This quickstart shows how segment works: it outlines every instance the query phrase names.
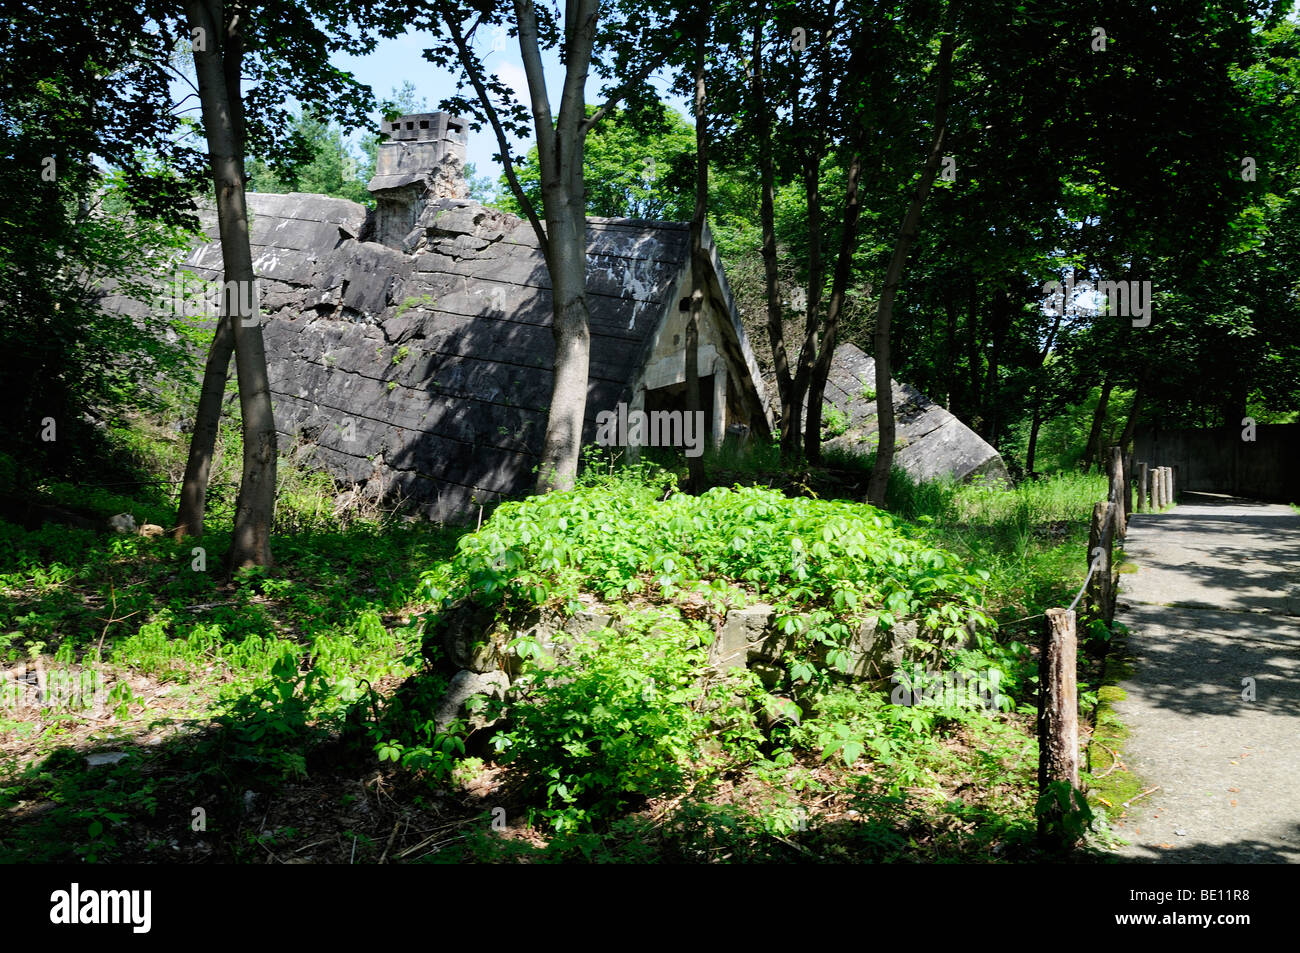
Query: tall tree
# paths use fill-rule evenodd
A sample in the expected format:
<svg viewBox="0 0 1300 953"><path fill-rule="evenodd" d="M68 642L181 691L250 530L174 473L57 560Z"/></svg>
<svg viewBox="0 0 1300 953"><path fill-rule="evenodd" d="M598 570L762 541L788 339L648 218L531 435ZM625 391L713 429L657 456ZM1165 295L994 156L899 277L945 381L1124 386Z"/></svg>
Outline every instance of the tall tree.
<svg viewBox="0 0 1300 953"><path fill-rule="evenodd" d="M275 193L304 192L342 198L373 207L374 201L366 186L373 170L373 160L364 154L358 159L338 124L319 116L309 107L303 107L291 122L291 135L303 146L305 161L290 163L277 162L278 156L251 156L247 166L247 186L250 191ZM376 143L378 136L369 136Z"/></svg>
<svg viewBox="0 0 1300 953"><path fill-rule="evenodd" d="M834 231L857 228L847 189L842 200L823 192L846 177L863 120L860 102L873 77L866 51L866 12L859 4L828 0L810 5L774 0L770 10L765 2L743 14L744 36L733 26L727 39L744 66L721 79L724 103L718 111L736 113L726 158L732 169L756 169L759 251L762 268L762 310L780 406L780 441L784 460L794 460L802 451L815 461L820 455L820 397L810 393L832 321L825 282L829 270L826 249L835 246ZM797 204L799 211L793 234L778 212L779 199ZM850 241L847 277L851 273L854 242ZM787 332L787 315L800 325ZM793 284L794 294L782 293Z"/></svg>
<svg viewBox="0 0 1300 953"><path fill-rule="evenodd" d="M936 66L937 88L932 136L927 156L903 221L886 274L877 312L874 336L875 380L878 426L877 453L868 485L868 500L874 505L883 507L895 450L896 428L893 406L891 336L891 318L905 263L918 234L923 207L940 166L952 80L954 34L946 27L942 33Z"/></svg>
<svg viewBox="0 0 1300 953"><path fill-rule="evenodd" d="M270 538L276 491L277 442L260 317L257 307L244 182L243 102L240 87L246 9L238 2L227 5L218 0L185 0L186 14L195 39L193 53L216 198L225 287L221 308L221 321L214 347L232 339L238 377L243 439L243 468L227 565L230 569L271 563Z"/></svg>
<svg viewBox="0 0 1300 953"><path fill-rule="evenodd" d="M761 0L754 12L750 56L748 61L749 89L748 106L756 148L760 197L761 254L762 258L768 333L780 401L780 442L783 458L788 460L797 453L802 414L801 394L797 393L784 333L784 317L779 287L774 199L776 186L776 174L773 150L774 127L765 74L765 36L769 23L766 4Z"/></svg>
<svg viewBox="0 0 1300 953"><path fill-rule="evenodd" d="M706 224L708 208L708 125L706 72L705 68L710 34L711 9L709 0L699 0L694 43L694 110L696 133L696 174L695 206L692 220L690 245L692 284L689 315L685 337L685 356L686 411L693 419L702 412L698 368L698 351L699 329L705 308L709 278L712 266L705 248L703 235ZM687 456L691 493L700 493L703 489L702 461L699 456Z"/></svg>
<svg viewBox="0 0 1300 953"><path fill-rule="evenodd" d="M571 0L560 12L528 0L513 0L513 16L491 5L440 0L429 6L396 0L388 8L388 31L403 32L412 24L438 32L438 43L425 51L426 57L445 66L458 66L474 94L446 98L442 107L469 115L492 128L511 193L533 229L545 259L551 283L554 354L552 393L536 486L538 493L572 487L577 472L588 389L590 335L586 288L587 237L586 232L584 149L588 134L624 99L641 95L640 88L661 62L655 55L667 39L679 42L683 31L642 10L602 9L600 0ZM486 30L509 31L517 40L527 84L527 109L499 77L489 73L474 46L475 37ZM541 200L540 212L523 188L509 136L527 136L529 114L537 145ZM601 106L589 113L585 101L585 81L594 65L617 80ZM556 47L564 70L557 110L553 108L547 89L542 50ZM603 60L596 54L599 36L613 49L613 36L621 36L615 56Z"/></svg>
<svg viewBox="0 0 1300 953"><path fill-rule="evenodd" d="M320 115L341 118L348 128L363 125L374 100L368 87L328 63L332 51L362 52L374 44L371 34L351 32L347 6L322 0L310 6L279 0L184 0L218 219L226 293L205 369L175 530L177 537L202 535L205 495L232 351L237 369L243 436L243 468L227 568L269 564L272 560L269 543L276 493L277 445L260 316L257 308L245 193L245 158L250 147L269 154L294 133L282 103L290 96L305 98L309 89ZM257 85L246 95L241 85L246 76Z"/></svg>

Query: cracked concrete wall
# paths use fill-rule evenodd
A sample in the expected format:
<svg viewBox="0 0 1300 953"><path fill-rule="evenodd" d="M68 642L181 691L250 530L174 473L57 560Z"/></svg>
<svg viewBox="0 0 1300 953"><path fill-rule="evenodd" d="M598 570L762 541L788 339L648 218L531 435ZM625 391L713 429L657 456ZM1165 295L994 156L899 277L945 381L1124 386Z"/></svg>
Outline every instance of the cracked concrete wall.
<svg viewBox="0 0 1300 953"><path fill-rule="evenodd" d="M893 380L893 402L896 419L896 464L918 482L947 477L962 481L980 478L1010 482L1004 462L996 450L950 413L910 386ZM825 446L841 448L866 455L875 450L878 428L874 393L875 361L854 345L846 343L836 347L824 395L824 423L827 408L834 408L844 415L847 427L846 431L825 441Z"/></svg>
<svg viewBox="0 0 1300 953"><path fill-rule="evenodd" d="M360 484L365 495L400 494L414 500L434 519L475 519L478 505L520 495L531 487L548 411L553 363L550 281L535 234L525 221L464 199L430 199L403 243L405 251L358 239L366 230L365 209L355 203L313 195L248 194L256 270L261 280L268 364L277 424L286 448L298 439L313 446L314 460L343 482ZM586 439L594 438L596 413L627 397L652 333L669 305L688 254L687 225L591 218L588 229L589 293L592 339ZM210 242L197 244L187 262L200 277L219 281L221 262L215 219L209 211L204 222Z"/></svg>

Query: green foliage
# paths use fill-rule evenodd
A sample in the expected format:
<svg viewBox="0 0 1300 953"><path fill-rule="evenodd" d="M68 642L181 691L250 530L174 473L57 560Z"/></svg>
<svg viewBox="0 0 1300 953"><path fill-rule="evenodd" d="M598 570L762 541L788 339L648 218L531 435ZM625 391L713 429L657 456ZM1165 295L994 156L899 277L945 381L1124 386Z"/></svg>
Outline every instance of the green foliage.
<svg viewBox="0 0 1300 953"><path fill-rule="evenodd" d="M123 195L124 181L119 174L81 179L70 173L29 198L16 200L0 241L0 285L16 292L0 296L0 378L16 402L0 423L0 437L15 459L11 479L27 483L26 471L37 470L47 477L76 473L104 444L91 420L116 420L132 409L161 407L155 383L159 377L182 379L193 373L193 347L200 347L207 336L188 319L160 312L145 320L99 306L103 289L116 287L117 292L150 303L163 288L156 276L168 273L186 244L186 233L130 214Z"/></svg>
<svg viewBox="0 0 1300 953"><path fill-rule="evenodd" d="M324 671L314 668L304 673L299 671L297 657L283 654L273 665L269 677L251 691L238 697L214 720L220 729L215 736L199 744L198 755L207 765L207 772L240 784L255 783L266 784L288 779L301 779L307 777L306 746L311 737L310 729L319 716L318 710L331 694Z"/></svg>
<svg viewBox="0 0 1300 953"><path fill-rule="evenodd" d="M605 117L587 136L583 154L583 168L586 184L588 214L596 216L688 221L693 213L694 130L685 118L669 107L658 107L650 117L617 110ZM537 209L542 209L538 151L535 146L516 170L525 194ZM497 189L497 207L521 216L522 212L503 174ZM588 115L596 108L588 106Z"/></svg>
<svg viewBox="0 0 1300 953"><path fill-rule="evenodd" d="M808 653L817 645L839 655L854 620L873 619L886 628L902 618L918 618L922 639L935 648L962 638L968 620L987 625L977 594L984 578L951 555L913 538L888 515L864 504L789 498L762 488L712 489L699 496L672 494L661 500L659 488L629 479L599 488L589 487L501 505L482 530L462 539L453 567L458 584L450 595L430 586L430 596L469 595L488 603L520 607L576 597L584 589L611 600L642 591L668 601L692 591L726 602L760 598L774 603L788 631Z"/></svg>
<svg viewBox="0 0 1300 953"><path fill-rule="evenodd" d="M823 411L822 424L822 440L829 440L844 434L848 429L848 419L846 414L837 407L829 406Z"/></svg>
<svg viewBox="0 0 1300 953"><path fill-rule="evenodd" d="M1053 781L1041 794L1036 806L1036 815L1045 819L1044 830L1048 840L1063 845L1079 842L1089 833L1097 819L1087 799L1076 793L1068 781Z"/></svg>
<svg viewBox="0 0 1300 953"><path fill-rule="evenodd" d="M380 116L386 122L390 122L402 116L430 111L426 97L418 95L416 84L408 79L404 79L400 87L392 87L390 96L380 102Z"/></svg>
<svg viewBox="0 0 1300 953"><path fill-rule="evenodd" d="M934 742L930 735L936 713L920 707L909 708L891 705L880 694L833 690L818 696L817 717L787 728L786 737L790 743L804 745L819 751L824 759L837 758L849 767L869 752L872 761L889 772L889 777L880 779L896 794L904 787L924 780L926 755L934 753Z"/></svg>
<svg viewBox="0 0 1300 953"><path fill-rule="evenodd" d="M428 294L424 294L418 297L412 296L407 296L398 307L396 314L399 316L412 308L420 307L425 308L432 307L435 303L434 299ZM399 349L402 352L409 353L409 350L404 346ZM398 363L398 359L395 357L393 363Z"/></svg>
<svg viewBox="0 0 1300 953"><path fill-rule="evenodd" d="M343 132L337 124L323 119L318 112L309 107L305 107L289 121L289 134L294 148L309 159L291 164L274 162L258 157L249 158L247 165L249 191L272 193L307 192L347 199L371 207L375 203L366 187L373 170L373 163L367 163L364 153L359 158L345 139Z"/></svg>
<svg viewBox="0 0 1300 953"><path fill-rule="evenodd" d="M705 687L698 676L705 670L711 631L699 622L685 622L676 612L660 610L630 615L621 629L607 629L573 640L559 665L543 655L513 687L522 700L511 707L511 727L493 738L498 752L523 766L534 783L544 790L546 807L542 813L558 832L572 830L619 813L634 799L674 793L684 784L688 764L699 770L706 740L722 737L729 757L742 757L745 749L759 738L735 685ZM760 691L750 679L748 695Z"/></svg>

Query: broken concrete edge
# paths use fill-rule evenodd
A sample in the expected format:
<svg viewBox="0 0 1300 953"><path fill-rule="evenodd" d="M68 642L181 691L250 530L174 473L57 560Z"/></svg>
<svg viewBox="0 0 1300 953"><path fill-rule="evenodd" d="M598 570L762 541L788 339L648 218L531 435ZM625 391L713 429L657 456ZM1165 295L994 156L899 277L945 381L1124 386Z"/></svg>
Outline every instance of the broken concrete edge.
<svg viewBox="0 0 1300 953"><path fill-rule="evenodd" d="M918 484L948 477L959 483L980 480L1010 484L1010 477L1000 453L956 417L908 384L892 378L891 394L896 420L895 465ZM843 416L843 429L824 438L825 446L866 457L873 451L878 437L875 396L867 397L868 392L874 393L875 359L848 341L836 347L827 381L823 404L824 424L833 412Z"/></svg>
<svg viewBox="0 0 1300 953"><path fill-rule="evenodd" d="M574 644L606 629L625 631L623 620L637 614L638 607L597 602L569 612L554 606L534 607L513 618L501 616L498 606L483 605L464 597L431 616L424 637L435 650L430 663L444 661L455 671L452 683L437 708L435 720L439 731L463 716L472 729L488 728L496 723L471 710L470 699L478 694L503 701L530 662L544 669L567 664ZM751 670L769 691L789 676L788 662L795 638L777 626L778 609L770 603L758 602L727 609L714 631L708 648L709 672L721 677ZM907 665L935 661L933 652L916 649L921 632L919 619L899 620L884 630L873 617L855 622L854 633L847 646L848 669L834 672L839 680L888 694L898 674ZM829 648L821 645L812 652L812 659L824 667L828 664Z"/></svg>

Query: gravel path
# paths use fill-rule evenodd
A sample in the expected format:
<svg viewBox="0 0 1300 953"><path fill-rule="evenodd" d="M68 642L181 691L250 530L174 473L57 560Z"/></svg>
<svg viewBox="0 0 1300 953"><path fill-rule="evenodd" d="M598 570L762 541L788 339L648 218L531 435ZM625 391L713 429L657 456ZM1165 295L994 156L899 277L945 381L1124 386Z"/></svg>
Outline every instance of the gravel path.
<svg viewBox="0 0 1300 953"><path fill-rule="evenodd" d="M1291 508L1208 494L1184 494L1184 503L1164 514L1133 514L1125 547L1126 559L1138 571L1122 574L1117 618L1130 628L1129 646L1136 660L1133 676L1120 685L1128 697L1113 706L1132 733L1124 746L1124 762L1156 792L1134 803L1115 828L1131 844L1117 853L1136 862L1185 863L1300 863L1300 516Z"/></svg>

